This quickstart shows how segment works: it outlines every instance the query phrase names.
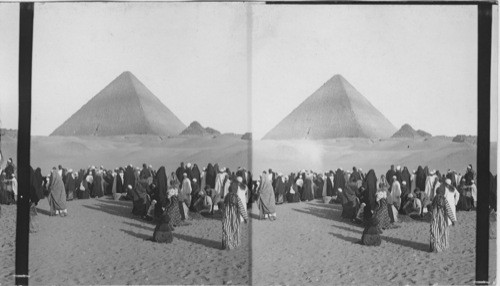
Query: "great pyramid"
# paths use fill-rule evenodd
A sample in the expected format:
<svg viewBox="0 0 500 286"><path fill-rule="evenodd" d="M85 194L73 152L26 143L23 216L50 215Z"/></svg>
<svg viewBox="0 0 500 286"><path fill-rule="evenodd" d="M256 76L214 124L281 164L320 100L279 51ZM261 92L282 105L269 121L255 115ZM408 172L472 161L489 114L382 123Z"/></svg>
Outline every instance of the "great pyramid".
<svg viewBox="0 0 500 286"><path fill-rule="evenodd" d="M389 138L397 129L362 95L344 78L340 75L335 75L296 108L276 126L263 137L263 139L275 139L279 140L288 139L323 139L349 137L354 138L358 137L363 138Z"/></svg>
<svg viewBox="0 0 500 286"><path fill-rule="evenodd" d="M121 74L90 100L60 126L50 135L71 136L106 136L136 134L163 135L177 135L186 127L156 96L129 71L126 71Z"/></svg>

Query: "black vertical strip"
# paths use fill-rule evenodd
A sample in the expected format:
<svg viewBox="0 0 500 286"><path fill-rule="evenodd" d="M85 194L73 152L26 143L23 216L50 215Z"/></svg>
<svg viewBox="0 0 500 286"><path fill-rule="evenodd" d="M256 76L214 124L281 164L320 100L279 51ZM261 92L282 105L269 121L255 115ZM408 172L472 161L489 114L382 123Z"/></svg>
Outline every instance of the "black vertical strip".
<svg viewBox="0 0 500 286"><path fill-rule="evenodd" d="M29 233L30 190L30 138L31 116L31 90L32 68L32 49L33 33L34 3L20 3L19 58L19 106L18 141L17 145L18 185L17 219L16 236L15 285L28 285Z"/></svg>
<svg viewBox="0 0 500 286"><path fill-rule="evenodd" d="M491 72L492 14L492 5L483 3L478 5L478 126L477 157L477 210L476 247L476 282L479 286L488 284L489 251L489 193L490 183L489 171L490 149L490 104Z"/></svg>

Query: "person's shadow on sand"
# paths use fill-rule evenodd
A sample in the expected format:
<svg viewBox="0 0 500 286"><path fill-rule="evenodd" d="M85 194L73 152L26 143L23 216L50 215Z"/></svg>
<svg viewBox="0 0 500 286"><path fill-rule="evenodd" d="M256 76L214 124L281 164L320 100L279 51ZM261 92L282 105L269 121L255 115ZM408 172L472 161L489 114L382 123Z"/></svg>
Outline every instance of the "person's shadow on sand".
<svg viewBox="0 0 500 286"><path fill-rule="evenodd" d="M37 212L38 214L42 214L48 216L50 216L50 211L44 210L45 209L41 209L37 207Z"/></svg>
<svg viewBox="0 0 500 286"><path fill-rule="evenodd" d="M428 244L419 242L406 240L393 237L392 237L381 235L382 240L395 244L397 244L406 247L412 248L418 251L423 251L427 252L429 250L429 246ZM353 229L346 227L335 225L334 227L336 228L354 232L358 234L359 235L359 239L355 239L356 241L360 241L362 233L362 231ZM342 235L333 233L329 233L339 238L343 239L347 241L353 242L351 237L346 237Z"/></svg>
<svg viewBox="0 0 500 286"><path fill-rule="evenodd" d="M221 250L221 242L202 238L190 236L189 235L177 233L174 230L173 234L174 238L176 238L180 240L184 240L188 242L199 244L206 247ZM121 231L127 234L132 236L143 240L152 241L152 238L154 230L142 225L131 223L125 223L134 227L141 228L145 230L150 231L150 235L139 233L133 231L121 229Z"/></svg>

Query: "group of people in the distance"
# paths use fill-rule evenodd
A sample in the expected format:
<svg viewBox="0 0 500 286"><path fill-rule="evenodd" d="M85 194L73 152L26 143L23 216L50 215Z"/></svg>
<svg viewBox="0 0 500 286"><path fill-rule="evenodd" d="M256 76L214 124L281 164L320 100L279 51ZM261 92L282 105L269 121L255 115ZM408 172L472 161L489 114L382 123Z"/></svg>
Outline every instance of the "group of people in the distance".
<svg viewBox="0 0 500 286"><path fill-rule="evenodd" d="M240 244L240 223L248 221L247 204L251 204L251 190L252 178L251 173L243 168L238 168L235 173L226 168L210 164L201 169L195 164L182 164L168 177L164 166L156 170L144 163L141 168L130 165L112 170L108 170L101 166L97 168L93 166L77 172L63 167L54 168L47 176L43 177L40 168L32 171L32 209L32 216L36 216L36 205L40 199L47 197L50 205L50 215L63 217L69 215L65 202L77 199L87 199L108 196L118 200L125 200L132 201L132 213L147 221L153 221L157 223L153 236L153 240L159 242L171 242L173 238L172 232L175 227L186 225L192 214L197 213L212 215L216 212L222 214L222 249L234 249ZM32 224L32 231L36 231L37 225Z"/></svg>
<svg viewBox="0 0 500 286"><path fill-rule="evenodd" d="M335 203L343 205L341 217L365 225L361 243L368 245L380 245L381 241L380 235L384 229L401 227L398 223L398 215L407 215L415 219L430 218L431 223L430 234L430 251L439 252L448 248L448 227L456 222L456 210L469 211L475 209L477 200L476 173L469 164L463 176L455 171L449 170L445 174L419 166L416 171L410 172L407 167L401 168L392 166L386 173L378 178L374 170L370 170L366 173L354 166L351 172L339 168L322 174L304 170L286 175L275 172L271 169L264 171L258 183L259 207L262 219L276 220L275 206L284 203L294 203L316 199L322 199L326 203ZM496 210L496 178L490 174L491 185L489 190L481 190L490 192L490 208Z"/></svg>

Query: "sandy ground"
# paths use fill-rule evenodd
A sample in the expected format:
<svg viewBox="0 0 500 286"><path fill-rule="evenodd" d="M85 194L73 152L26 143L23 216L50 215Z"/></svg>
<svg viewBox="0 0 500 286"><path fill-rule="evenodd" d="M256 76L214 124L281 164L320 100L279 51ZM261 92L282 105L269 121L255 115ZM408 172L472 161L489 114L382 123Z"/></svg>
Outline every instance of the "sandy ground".
<svg viewBox="0 0 500 286"><path fill-rule="evenodd" d="M281 205L277 206L277 220L272 222L267 220L260 221L255 218L252 222L252 246L253 284L258 285L302 285L306 284L321 285L344 285L348 284L361 285L394 285L469 284L473 284L475 276L475 212L458 212L458 225L451 230L451 248L446 252L437 254L428 252L429 244L429 222L415 221L406 216L399 229L385 230L382 235L383 241L381 247L372 247L360 245L363 228L340 218L342 207L338 205L328 205L315 201ZM494 255L490 257L490 274L495 278L496 261ZM490 239L490 253L496 253L496 239ZM258 210L254 207L252 217L258 218Z"/></svg>
<svg viewBox="0 0 500 286"><path fill-rule="evenodd" d="M49 206L45 198L39 205L39 216L40 232L30 235L30 281L31 285L122 284L222 284L228 283L241 284L250 284L250 251L248 235L249 225L244 226L242 244L239 249L231 251L220 250L221 244L222 225L219 216L214 218L199 217L190 221L191 225L176 228L174 232L174 242L170 244L161 244L146 240L153 235L154 225L136 218L131 213L131 202L114 201L104 198L68 202L69 217L48 217ZM2 230L0 285L13 285L14 257L14 231L11 235ZM15 211L15 206L5 206L1 224L9 230L15 229L15 220L11 219Z"/></svg>
<svg viewBox="0 0 500 286"><path fill-rule="evenodd" d="M208 284L299 285L310 284L319 285L344 284L367 285L388 285L473 284L475 273L475 212L458 212L459 223L451 231L451 248L442 254L428 253L429 233L429 223L405 218L400 229L386 230L383 234L383 244L379 247L369 247L358 244L362 231L361 227L340 218L341 209L340 205L325 205L318 201L279 205L277 209L278 221L259 221L257 207L252 207L250 225L245 225L241 249L230 251L220 251L221 229L220 217L211 218L199 217L191 221L191 225L176 228L174 242L170 244L159 244L146 240L152 236L154 225L131 216L131 203L101 198L68 202L69 217L48 217L48 204L46 199L40 202L38 219L40 226L40 232L30 235L30 281L31 285L120 284ZM0 243L0 285L13 285L15 242L15 206L2 205ZM490 273L492 282L496 276L496 239L490 239ZM251 240L248 232L251 228Z"/></svg>

